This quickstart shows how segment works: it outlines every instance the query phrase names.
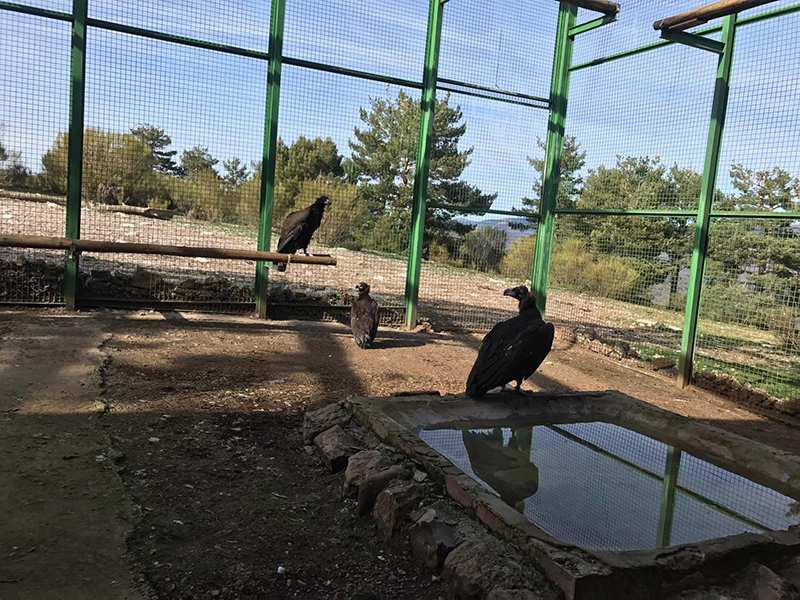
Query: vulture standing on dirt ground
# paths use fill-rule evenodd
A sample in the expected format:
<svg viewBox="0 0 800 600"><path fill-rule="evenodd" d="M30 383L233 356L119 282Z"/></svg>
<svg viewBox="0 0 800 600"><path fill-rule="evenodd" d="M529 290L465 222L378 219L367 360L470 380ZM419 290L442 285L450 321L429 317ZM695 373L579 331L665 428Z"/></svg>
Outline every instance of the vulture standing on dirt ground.
<svg viewBox="0 0 800 600"><path fill-rule="evenodd" d="M326 207L332 203L327 196L320 196L312 205L304 209L290 213L285 219L282 225L280 237L277 248L278 253L293 254L302 249L305 255L308 256L307 248L314 233L320 225ZM287 265L281 265L278 270L285 271Z"/></svg>
<svg viewBox="0 0 800 600"><path fill-rule="evenodd" d="M358 346L363 349L368 347L375 339L378 327L378 319L379 319L377 302L369 295L370 291L370 287L366 282L362 282L354 287L358 292L358 297L354 302L351 309L351 326L353 338Z"/></svg>
<svg viewBox="0 0 800 600"><path fill-rule="evenodd" d="M492 389L515 380L517 393L523 381L532 375L536 369L540 366L551 349L554 337L554 325L544 322L536 305L534 296L524 285L519 287L506 289L503 293L519 300L519 315L497 324L484 338L475 363L468 377L466 393L471 397L476 398L482 396Z"/></svg>

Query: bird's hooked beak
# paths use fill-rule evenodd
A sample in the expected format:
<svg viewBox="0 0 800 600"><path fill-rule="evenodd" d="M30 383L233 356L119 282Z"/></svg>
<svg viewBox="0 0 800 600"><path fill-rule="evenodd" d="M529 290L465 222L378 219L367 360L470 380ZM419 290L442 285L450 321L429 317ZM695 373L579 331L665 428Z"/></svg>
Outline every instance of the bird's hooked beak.
<svg viewBox="0 0 800 600"><path fill-rule="evenodd" d="M511 288L504 290L503 295L509 296L521 301L523 299L528 295L528 291L527 287L523 286Z"/></svg>
<svg viewBox="0 0 800 600"><path fill-rule="evenodd" d="M329 206L331 205L331 201L329 198L325 197L323 201L323 202L325 206Z"/></svg>

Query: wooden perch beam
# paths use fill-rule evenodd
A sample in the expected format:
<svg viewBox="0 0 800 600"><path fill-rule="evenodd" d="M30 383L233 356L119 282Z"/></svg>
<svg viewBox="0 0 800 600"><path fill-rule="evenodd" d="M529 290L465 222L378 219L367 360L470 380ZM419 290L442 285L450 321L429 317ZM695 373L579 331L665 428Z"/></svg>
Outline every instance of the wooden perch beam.
<svg viewBox="0 0 800 600"><path fill-rule="evenodd" d="M45 249L70 250L81 252L98 252L165 255L175 256L260 261L268 261L281 264L290 263L336 266L337 259L329 256L304 256L251 250L193 247L138 243L111 242L42 236L9 234L11 235L0 235L0 247L40 248Z"/></svg>
<svg viewBox="0 0 800 600"><path fill-rule="evenodd" d="M777 0L722 0L712 4L685 12L674 16L656 21L653 25L654 30L671 31L683 31L691 27L708 22L714 19L743 11L749 9L774 2Z"/></svg>
<svg viewBox="0 0 800 600"><path fill-rule="evenodd" d="M606 0L559 0L563 3L594 11L600 12L607 15L615 14L619 12L620 8L620 4Z"/></svg>

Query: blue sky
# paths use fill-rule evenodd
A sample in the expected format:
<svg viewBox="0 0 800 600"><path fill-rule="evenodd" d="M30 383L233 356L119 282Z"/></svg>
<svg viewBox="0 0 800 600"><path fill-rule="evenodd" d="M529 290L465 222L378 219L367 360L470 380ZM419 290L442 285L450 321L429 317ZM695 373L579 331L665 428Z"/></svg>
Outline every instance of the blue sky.
<svg viewBox="0 0 800 600"><path fill-rule="evenodd" d="M267 64L263 61L216 53L91 28L88 33L86 125L122 132L144 121L166 129L178 151L197 145L208 146L215 158L253 160L261 156ZM665 163L702 169L717 57L709 53L683 46L674 46L574 73L566 128L587 150L587 169L615 162L615 154L660 156ZM737 161L758 169L780 166L800 176L800 52L792 37L800 27L800 13L743 28L738 33L732 91L724 141L720 187L729 192L728 167ZM422 79L427 1L353 0L287 0L284 55L416 80ZM558 3L547 0L504 2L502 8L477 0L451 0L446 5L439 76L542 96L548 93ZM41 156L68 121L69 24L0 10L0 135L9 149L22 152L24 163L38 171ZM496 209L519 207L522 196L529 195L536 176L525 157L537 153L536 137L546 135L546 111L454 94L451 101L461 106L468 128L461 145L476 148L464 178L486 192L497 193ZM148 0L134 3L110 0L90 0L90 16L263 51L267 51L270 4L266 1ZM301 135L331 137L344 155L354 127L359 124L358 110L374 97L396 97L399 87L284 65L279 133L289 143ZM620 22L577 38L574 63L657 40L651 21L704 3L695 1L623 1ZM71 3L60 0L40 0L31 4L68 12ZM792 3L782 1L747 14ZM592 17L581 10L580 21Z"/></svg>

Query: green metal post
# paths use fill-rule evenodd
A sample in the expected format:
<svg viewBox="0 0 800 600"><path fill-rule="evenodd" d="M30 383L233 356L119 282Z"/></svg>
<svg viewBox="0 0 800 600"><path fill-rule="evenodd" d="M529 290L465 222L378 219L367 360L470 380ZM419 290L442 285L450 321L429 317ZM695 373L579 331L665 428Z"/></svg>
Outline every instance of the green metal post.
<svg viewBox="0 0 800 600"><path fill-rule="evenodd" d="M67 197L66 212L66 229L65 234L67 238L76 239L80 237L82 169L84 126L85 72L87 0L73 0L71 51L70 107L69 128ZM68 250L65 259L64 297L67 310L75 310L78 278L78 253Z"/></svg>
<svg viewBox="0 0 800 600"><path fill-rule="evenodd" d="M657 539L657 548L663 548L668 547L671 542L671 535L674 518L675 500L679 468L682 454L681 450L669 445L665 467L665 472L663 480L661 506Z"/></svg>
<svg viewBox="0 0 800 600"><path fill-rule="evenodd" d="M551 255L554 233L555 213L559 182L561 161L563 148L570 72L573 50L573 40L568 33L576 24L577 7L561 3L559 10L554 61L551 78L550 107L545 160L533 272L531 276L533 292L536 296L539 309L544 314L545 310Z"/></svg>
<svg viewBox="0 0 800 600"><path fill-rule="evenodd" d="M427 201L427 191L431 152L433 145L434 110L436 95L437 75L442 24L443 0L430 0L429 8L420 120L413 194L413 200L405 293L405 302L406 324L408 328L416 327L421 267L421 263Z"/></svg>
<svg viewBox="0 0 800 600"><path fill-rule="evenodd" d="M273 213L277 140L278 136L278 119L285 7L285 0L272 0L270 23L269 58L266 103L265 126L263 144L258 238L257 249L261 251L269 251L271 238L271 229ZM257 313L260 318L266 318L267 306L268 265L263 261L257 261L256 268L255 296Z"/></svg>
<svg viewBox="0 0 800 600"><path fill-rule="evenodd" d="M684 387L690 383L693 371L693 364L699 311L713 200L715 195L723 130L729 92L736 27L736 14L724 17L721 42L725 45L719 59L706 152L694 237L689 286L687 296L677 382L679 387Z"/></svg>

